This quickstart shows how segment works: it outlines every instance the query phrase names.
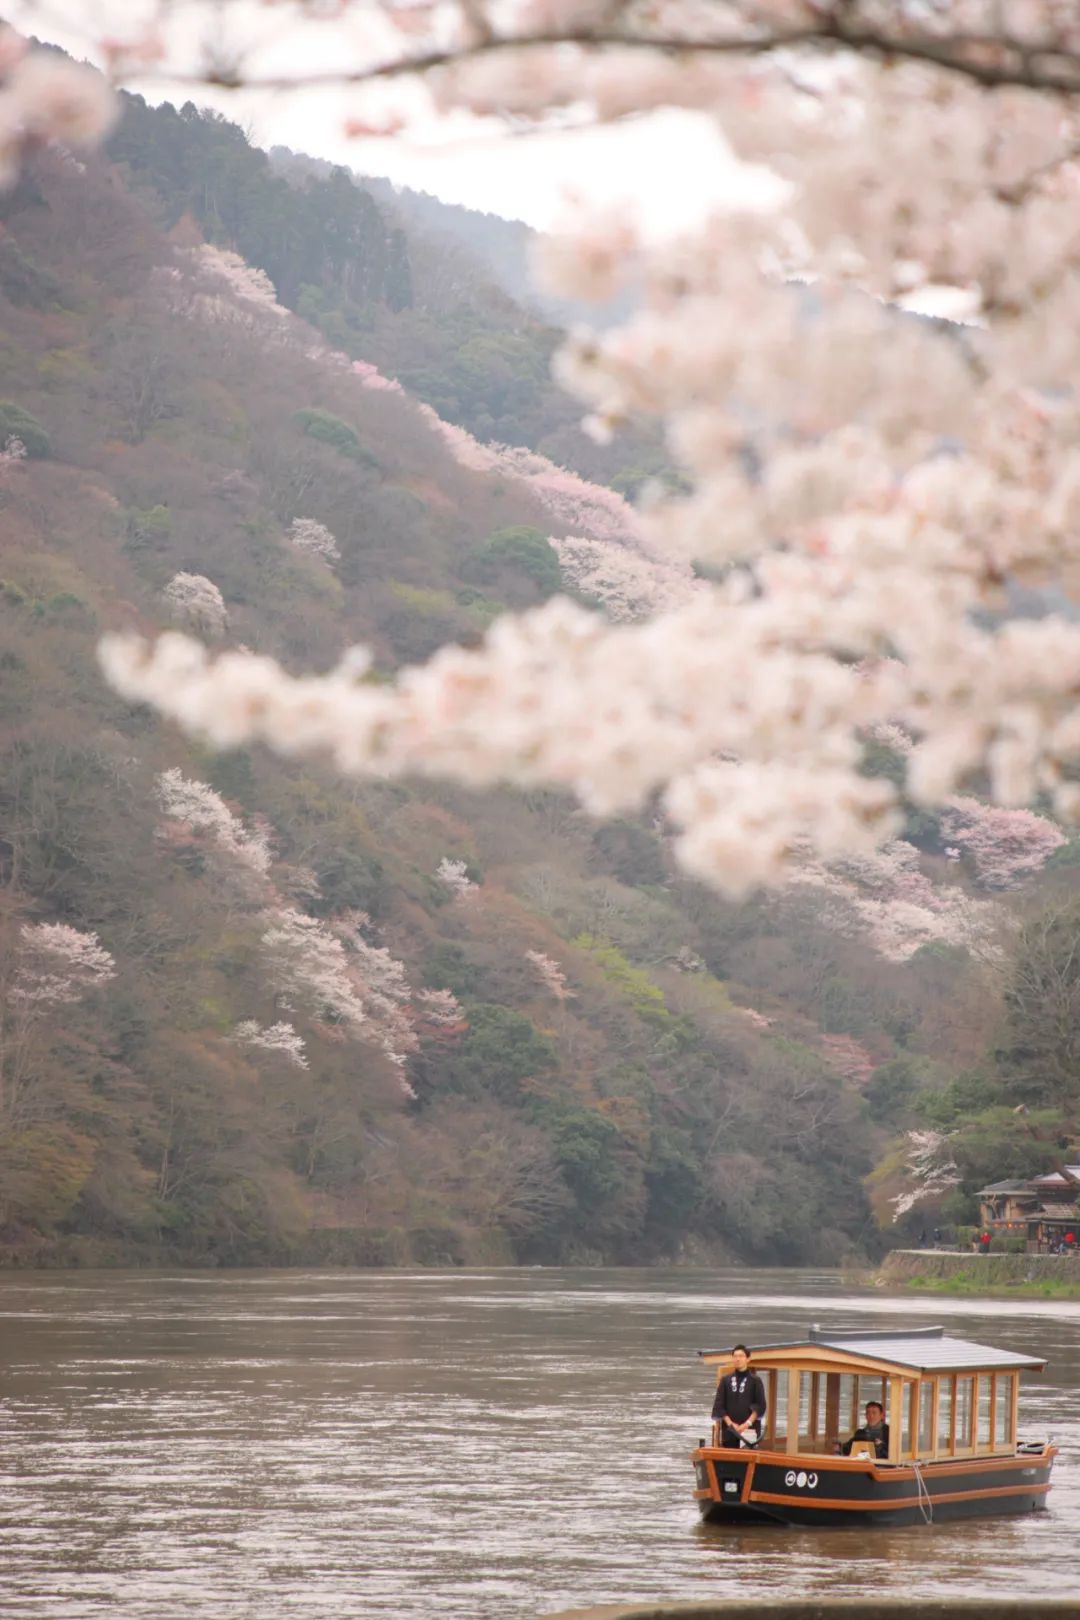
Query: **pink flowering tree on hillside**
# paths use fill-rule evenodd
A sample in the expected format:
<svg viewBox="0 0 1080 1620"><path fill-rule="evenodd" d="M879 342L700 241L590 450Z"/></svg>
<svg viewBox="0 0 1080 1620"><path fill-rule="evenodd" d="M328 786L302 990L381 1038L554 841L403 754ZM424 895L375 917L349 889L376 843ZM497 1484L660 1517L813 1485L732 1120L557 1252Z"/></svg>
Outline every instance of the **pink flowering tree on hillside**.
<svg viewBox="0 0 1080 1620"><path fill-rule="evenodd" d="M443 1043L455 1039L467 1030L468 1022L463 1008L454 993L448 989L424 989L415 994L413 1006L417 1032L420 1038Z"/></svg>
<svg viewBox="0 0 1080 1620"><path fill-rule="evenodd" d="M928 1129L911 1131L907 1134L902 1190L890 1200L894 1208L893 1220L898 1221L920 1203L937 1201L961 1184L962 1178L954 1158L949 1133Z"/></svg>
<svg viewBox="0 0 1080 1620"><path fill-rule="evenodd" d="M823 1034L820 1038L820 1047L827 1063L841 1078L857 1089L862 1091L872 1078L877 1065L875 1058L865 1045L852 1036L843 1034Z"/></svg>
<svg viewBox="0 0 1080 1620"><path fill-rule="evenodd" d="M94 933L79 930L67 924L42 922L0 928L0 1130L15 1130L32 1122L44 1105L35 1083L40 1045L64 1013L116 977L116 961Z"/></svg>
<svg viewBox="0 0 1080 1620"><path fill-rule="evenodd" d="M330 564L340 560L340 551L333 535L326 526L311 518L303 518L297 517L291 524L288 537L292 545L299 551L316 557Z"/></svg>
<svg viewBox="0 0 1080 1620"><path fill-rule="evenodd" d="M280 1021L268 1026L261 1026L255 1019L247 1019L237 1024L231 1037L233 1041L263 1055L278 1058L290 1066L300 1069L308 1069L304 1040L289 1021Z"/></svg>
<svg viewBox="0 0 1080 1620"><path fill-rule="evenodd" d="M817 898L820 920L844 937L865 939L879 955L892 962L906 961L922 946L936 943L993 953L993 937L999 922L998 912L986 901L973 900L957 885L934 884L921 870L918 850L903 840L894 840L878 849L829 864L807 859L789 875L788 896L811 890Z"/></svg>
<svg viewBox="0 0 1080 1620"><path fill-rule="evenodd" d="M116 975L114 958L100 943L95 933L83 932L65 924L40 923L24 926L20 936L20 959L10 994L14 1002L40 1008L77 1003L89 990L99 988Z"/></svg>
<svg viewBox="0 0 1080 1620"><path fill-rule="evenodd" d="M1027 810L986 805L970 797L956 797L949 800L941 814L942 836L948 844L957 847L969 856L979 885L990 890L1012 889L1042 868L1050 855L1067 841L1060 828L1045 818Z"/></svg>
<svg viewBox="0 0 1080 1620"><path fill-rule="evenodd" d="M288 906L278 906L265 913L260 943L271 981L285 1005L300 1004L326 1036L375 1045L399 1074L399 1087L406 1096L413 1093L404 1071L408 1057L419 1045L411 1003L412 994L404 965L386 949L367 942L363 932L369 921L362 913L348 913L325 921Z"/></svg>
<svg viewBox="0 0 1080 1620"><path fill-rule="evenodd" d="M474 893L477 886L467 875L467 862L449 857L443 857L436 868L435 876L439 883L456 899L462 899Z"/></svg>
<svg viewBox="0 0 1080 1620"><path fill-rule="evenodd" d="M563 1003L575 997L576 993L569 989L563 969L553 958L542 952L534 950L527 950L524 955L546 990L556 1001Z"/></svg>
<svg viewBox="0 0 1080 1620"><path fill-rule="evenodd" d="M266 881L272 858L268 829L261 827L249 829L208 784L186 777L175 767L159 774L155 784L157 800L167 822L210 853L219 871L235 881L240 891L257 897L267 892ZM176 842L171 833L165 833L169 841Z"/></svg>
<svg viewBox="0 0 1080 1620"><path fill-rule="evenodd" d="M223 597L218 587L205 576L187 572L179 572L171 579L162 592L162 597L175 618L185 625L210 637L222 636L227 628L228 616Z"/></svg>

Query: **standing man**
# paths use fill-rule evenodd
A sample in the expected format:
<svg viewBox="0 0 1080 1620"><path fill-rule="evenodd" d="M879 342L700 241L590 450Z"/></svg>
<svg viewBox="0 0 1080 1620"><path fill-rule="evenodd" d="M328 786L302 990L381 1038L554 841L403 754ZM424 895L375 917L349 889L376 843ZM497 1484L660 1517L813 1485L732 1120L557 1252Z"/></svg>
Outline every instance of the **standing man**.
<svg viewBox="0 0 1080 1620"><path fill-rule="evenodd" d="M731 1351L735 1369L720 1380L712 1411L712 1420L720 1425L720 1445L732 1448L756 1445L761 1438L766 1406L765 1390L762 1379L750 1369L750 1355L746 1345L738 1344Z"/></svg>

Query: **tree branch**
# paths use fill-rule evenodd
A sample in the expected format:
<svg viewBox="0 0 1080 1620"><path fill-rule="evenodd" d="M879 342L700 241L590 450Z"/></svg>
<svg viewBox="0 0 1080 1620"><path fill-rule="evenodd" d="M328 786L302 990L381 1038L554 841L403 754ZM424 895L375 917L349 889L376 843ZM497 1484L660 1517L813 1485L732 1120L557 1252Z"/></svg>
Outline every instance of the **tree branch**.
<svg viewBox="0 0 1080 1620"><path fill-rule="evenodd" d="M832 52L846 50L886 62L907 61L922 62L989 88L1015 87L1068 95L1080 92L1080 50L1048 42L1036 48L1006 36L956 35L948 37L897 35L848 23L840 13L833 13L820 23L766 35L741 35L720 39L693 39L685 36L634 34L615 29L555 30L519 35L489 35L466 47L433 50L354 69L344 68L303 75L245 76L240 65L210 65L205 73L172 74L161 68L147 68L117 75L126 83L165 81L182 86L210 86L231 90L285 90L367 84L410 76L420 77L440 69L509 52L529 53L570 46L592 51L644 51L677 57L762 56L798 49ZM995 52L1005 58L996 62L982 58Z"/></svg>

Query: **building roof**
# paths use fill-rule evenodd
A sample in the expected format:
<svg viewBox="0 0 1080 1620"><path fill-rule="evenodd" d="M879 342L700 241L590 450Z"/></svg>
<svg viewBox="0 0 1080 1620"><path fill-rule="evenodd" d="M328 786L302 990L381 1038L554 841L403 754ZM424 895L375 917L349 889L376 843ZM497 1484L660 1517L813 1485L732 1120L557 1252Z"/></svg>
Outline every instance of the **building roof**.
<svg viewBox="0 0 1080 1620"><path fill-rule="evenodd" d="M1080 1165L1065 1165L1065 1173L1063 1177L1060 1170L1052 1170L1045 1176L1031 1176L1030 1181L1018 1181L1014 1178L1009 1181L991 1181L988 1187L982 1187L976 1196L981 1198L990 1192L1030 1192L1031 1196L1037 1197L1050 1186L1055 1192L1063 1190L1067 1193L1077 1188L1077 1196L1080 1197Z"/></svg>
<svg viewBox="0 0 1080 1620"><path fill-rule="evenodd" d="M1035 1212L1037 1217L1055 1221L1080 1223L1080 1212L1075 1204L1045 1203Z"/></svg>
<svg viewBox="0 0 1080 1620"><path fill-rule="evenodd" d="M858 1328L827 1330L813 1326L805 1339L757 1346L751 1358L762 1364L798 1361L800 1352L813 1359L820 1359L822 1354L836 1353L838 1361L857 1367L860 1362L884 1363L907 1370L923 1371L1043 1369L1046 1360L950 1336L939 1326L902 1330L867 1330ZM730 1360L730 1351L698 1351L699 1356L714 1361Z"/></svg>
<svg viewBox="0 0 1080 1620"><path fill-rule="evenodd" d="M1057 1171L1051 1172L1033 1179L1032 1185L1039 1186L1070 1186L1080 1183L1080 1165L1065 1165L1065 1175Z"/></svg>

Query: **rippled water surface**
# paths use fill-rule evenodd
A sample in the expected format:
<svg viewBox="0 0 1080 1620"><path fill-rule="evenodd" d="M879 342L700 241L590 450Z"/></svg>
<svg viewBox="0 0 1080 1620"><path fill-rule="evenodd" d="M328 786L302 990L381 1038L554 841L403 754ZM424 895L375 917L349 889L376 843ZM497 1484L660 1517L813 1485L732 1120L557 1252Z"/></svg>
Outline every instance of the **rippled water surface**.
<svg viewBox="0 0 1080 1620"><path fill-rule="evenodd" d="M112 1273L0 1277L0 1610L7 1620L174 1620L287 1620L291 1617L439 1616L443 1620L506 1620L617 1599L877 1592L1073 1596L1080 1584L1080 1304L922 1300L847 1288L819 1273L499 1270L480 1273ZM1021 1433L1054 1436L1061 1447L1048 1514L877 1532L737 1531L698 1524L687 1452L705 1430L712 1382L693 1354L698 1347L801 1335L812 1320L880 1325L945 1323L952 1332L1049 1357L1047 1374L1027 1381Z"/></svg>

